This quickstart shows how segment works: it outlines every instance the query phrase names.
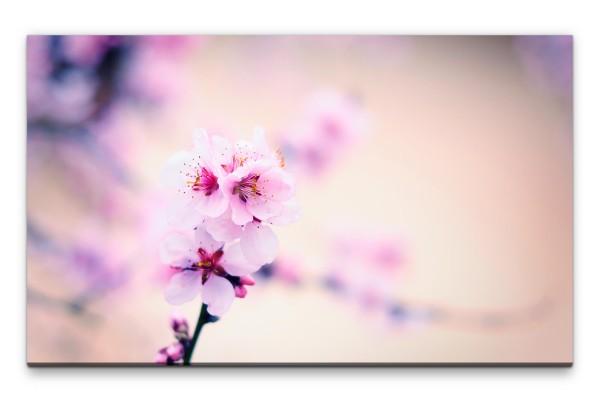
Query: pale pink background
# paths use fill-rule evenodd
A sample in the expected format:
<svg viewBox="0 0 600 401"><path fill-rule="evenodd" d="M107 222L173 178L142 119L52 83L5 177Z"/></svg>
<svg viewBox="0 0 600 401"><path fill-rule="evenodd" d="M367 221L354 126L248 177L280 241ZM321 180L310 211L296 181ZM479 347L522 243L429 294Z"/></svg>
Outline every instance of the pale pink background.
<svg viewBox="0 0 600 401"><path fill-rule="evenodd" d="M193 361L199 362L572 362L572 234L572 101L536 84L522 64L509 37L401 37L397 38L211 37L185 69L192 77L183 97L159 118L132 119L128 127L127 165L143 180L143 191L123 196L128 207L147 207L148 199L163 190L157 180L163 162L172 152L190 146L190 133L199 126L218 127L246 139L258 123L270 133L290 120L305 98L325 86L360 93L373 123L372 135L320 182L304 182L297 191L304 218L293 226L277 228L282 250L300 252L315 276L323 264L325 231L332 221L346 220L399 232L411 238L410 275L398 286L399 298L471 312L495 310L515 311L516 323L502 329L481 329L467 320L407 329L391 328L372 320L316 286L296 290L275 282L251 289L248 298L236 301L228 314L216 324L205 327ZM46 159L28 160L28 212L58 238L77 238L82 222L102 227L107 247L118 247L117 254L135 260L131 284L89 307L103 318L98 324L29 302L27 321L28 362L151 362L157 349L168 344L172 337L166 320L172 307L163 300L161 284L154 279L159 265L148 263L159 256L152 248L142 249L139 229L125 208L117 209L117 223L96 222L93 210L82 206L63 181L52 152L42 153ZM69 279L39 253L28 252L28 285L61 298L73 291ZM543 301L546 313L536 319L520 314ZM180 309L193 322L199 306L193 302ZM42 163L45 168L32 175L32 163ZM49 144L35 144L45 150Z"/></svg>

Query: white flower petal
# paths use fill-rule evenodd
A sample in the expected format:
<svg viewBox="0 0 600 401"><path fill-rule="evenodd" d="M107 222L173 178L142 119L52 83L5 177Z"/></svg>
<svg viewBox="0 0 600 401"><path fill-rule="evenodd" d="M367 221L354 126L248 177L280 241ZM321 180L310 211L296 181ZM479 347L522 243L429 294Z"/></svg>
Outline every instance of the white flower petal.
<svg viewBox="0 0 600 401"><path fill-rule="evenodd" d="M168 206L166 211L167 221L173 227L183 230L190 230L201 224L203 217L196 209L197 199L191 199L184 194L177 194Z"/></svg>
<svg viewBox="0 0 600 401"><path fill-rule="evenodd" d="M237 225L231 221L231 210L229 210L218 218L207 218L204 224L206 229L216 241L231 242L241 237L243 230L242 226Z"/></svg>
<svg viewBox="0 0 600 401"><path fill-rule="evenodd" d="M251 142L245 140L241 140L236 142L234 149L235 153L235 157L241 159L256 160L256 150L254 146Z"/></svg>
<svg viewBox="0 0 600 401"><path fill-rule="evenodd" d="M270 153L264 129L258 126L254 128L253 135L253 142L255 149L257 158L262 158L269 157Z"/></svg>
<svg viewBox="0 0 600 401"><path fill-rule="evenodd" d="M262 265L258 264L257 265L249 263L243 254L239 241L227 247L221 260L222 265L229 274L239 277L254 273L260 269Z"/></svg>
<svg viewBox="0 0 600 401"><path fill-rule="evenodd" d="M224 243L223 242L215 241L211 235L207 232L204 226L200 225L195 230L195 248L202 248L209 253L213 253L222 247L223 247Z"/></svg>
<svg viewBox="0 0 600 401"><path fill-rule="evenodd" d="M230 307L235 297L235 292L231 283L225 278L212 274L202 287L202 297L203 303L207 304L209 314L216 316L222 316Z"/></svg>
<svg viewBox="0 0 600 401"><path fill-rule="evenodd" d="M201 193L195 196L198 198L197 207L198 212L204 215L211 217L215 217L219 216L224 213L228 206L228 201L220 190L217 191L208 196Z"/></svg>
<svg viewBox="0 0 600 401"><path fill-rule="evenodd" d="M270 223L281 226L288 225L300 219L300 209L299 204L296 198L293 198L288 201L282 203L283 208L280 214L267 220L268 223Z"/></svg>
<svg viewBox="0 0 600 401"><path fill-rule="evenodd" d="M280 215L282 213L283 207L281 203L276 201L273 201L262 196L263 197L255 197L257 198L250 197L246 204L246 208L252 215L261 220L266 220L273 217Z"/></svg>
<svg viewBox="0 0 600 401"><path fill-rule="evenodd" d="M193 241L188 237L179 233L172 233L165 238L159 245L159 253L162 262L173 266L182 267L188 267L198 259Z"/></svg>
<svg viewBox="0 0 600 401"><path fill-rule="evenodd" d="M240 244L245 258L252 264L261 266L265 264L270 263L275 259L278 249L278 240L272 229L269 226L254 222L253 222L246 225L240 240Z"/></svg>
<svg viewBox="0 0 600 401"><path fill-rule="evenodd" d="M199 293L202 286L202 280L200 272L188 270L177 274L172 277L168 286L165 292L165 298L170 304L177 305L192 301Z"/></svg>
<svg viewBox="0 0 600 401"><path fill-rule="evenodd" d="M232 212L232 222L238 225L243 225L252 221L253 217L251 213L247 210L246 205L238 196L234 196L230 199L230 203Z"/></svg>
<svg viewBox="0 0 600 401"><path fill-rule="evenodd" d="M211 141L213 152L213 156L219 165L225 165L229 164L232 160L234 154L232 145L226 138L219 136L212 136Z"/></svg>
<svg viewBox="0 0 600 401"><path fill-rule="evenodd" d="M209 145L209 138L208 134L206 130L201 128L201 129L196 130L192 135L195 147L208 147Z"/></svg>

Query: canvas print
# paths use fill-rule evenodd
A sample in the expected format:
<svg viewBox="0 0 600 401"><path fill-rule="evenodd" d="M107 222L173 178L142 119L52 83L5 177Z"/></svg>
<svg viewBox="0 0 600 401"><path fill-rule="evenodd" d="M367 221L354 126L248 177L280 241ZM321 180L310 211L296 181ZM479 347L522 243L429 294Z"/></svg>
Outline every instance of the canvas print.
<svg viewBox="0 0 600 401"><path fill-rule="evenodd" d="M30 35L26 40L27 146L27 362L30 366L91 365L175 366L288 364L337 365L536 364L571 365L573 356L573 42L572 36L462 36L240 35L170 36Z"/></svg>

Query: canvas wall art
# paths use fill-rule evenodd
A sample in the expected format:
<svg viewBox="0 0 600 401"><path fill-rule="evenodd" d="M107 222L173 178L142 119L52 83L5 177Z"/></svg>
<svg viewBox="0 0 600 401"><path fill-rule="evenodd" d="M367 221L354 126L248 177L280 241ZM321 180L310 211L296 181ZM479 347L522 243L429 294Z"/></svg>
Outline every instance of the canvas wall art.
<svg viewBox="0 0 600 401"><path fill-rule="evenodd" d="M334 365L540 364L571 365L573 356L573 44L572 36L447 36L269 35L147 36L31 35L26 42L27 142L27 361L30 366L95 365L177 366L289 364Z"/></svg>

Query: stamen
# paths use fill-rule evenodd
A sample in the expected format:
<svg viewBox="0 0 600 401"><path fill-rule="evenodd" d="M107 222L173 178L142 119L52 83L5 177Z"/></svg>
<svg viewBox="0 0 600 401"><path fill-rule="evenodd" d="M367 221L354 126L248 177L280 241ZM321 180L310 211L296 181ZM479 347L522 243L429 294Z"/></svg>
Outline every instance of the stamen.
<svg viewBox="0 0 600 401"><path fill-rule="evenodd" d="M232 194L238 195L241 200L246 203L249 198L255 198L259 197L263 195L262 189L258 185L258 180L260 176L256 174L251 174L241 180L238 184L234 186Z"/></svg>
<svg viewBox="0 0 600 401"><path fill-rule="evenodd" d="M196 175L193 181L186 181L186 185L196 192L203 192L207 196L211 195L215 191L219 189L218 181L217 177L209 170L202 166L200 171L196 170Z"/></svg>
<svg viewBox="0 0 600 401"><path fill-rule="evenodd" d="M281 168L285 168L285 159L283 155L281 150L279 149L278 148L275 152L277 156L279 161L279 165Z"/></svg>

